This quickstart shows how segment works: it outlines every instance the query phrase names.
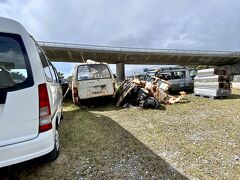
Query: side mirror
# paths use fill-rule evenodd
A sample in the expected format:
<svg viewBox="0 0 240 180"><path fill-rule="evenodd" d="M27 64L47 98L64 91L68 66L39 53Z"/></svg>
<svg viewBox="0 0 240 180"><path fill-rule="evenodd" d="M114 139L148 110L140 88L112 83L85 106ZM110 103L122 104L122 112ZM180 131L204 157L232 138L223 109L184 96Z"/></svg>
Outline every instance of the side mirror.
<svg viewBox="0 0 240 180"><path fill-rule="evenodd" d="M194 79L196 76L197 75L192 75L191 77L193 81Z"/></svg>

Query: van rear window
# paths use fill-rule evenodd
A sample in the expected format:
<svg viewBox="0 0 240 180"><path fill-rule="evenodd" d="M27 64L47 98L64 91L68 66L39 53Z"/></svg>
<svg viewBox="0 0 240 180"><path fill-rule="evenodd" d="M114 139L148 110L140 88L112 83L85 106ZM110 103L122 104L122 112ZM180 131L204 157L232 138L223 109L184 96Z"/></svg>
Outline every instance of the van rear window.
<svg viewBox="0 0 240 180"><path fill-rule="evenodd" d="M106 79L111 78L111 75L108 66L104 64L87 64L85 65L79 65L78 68L78 75L77 73L78 80L85 80L102 79Z"/></svg>
<svg viewBox="0 0 240 180"><path fill-rule="evenodd" d="M33 82L31 70L28 57L22 40L20 36L15 34L4 33L0 33L0 90L15 90L24 88L29 87L33 85Z"/></svg>

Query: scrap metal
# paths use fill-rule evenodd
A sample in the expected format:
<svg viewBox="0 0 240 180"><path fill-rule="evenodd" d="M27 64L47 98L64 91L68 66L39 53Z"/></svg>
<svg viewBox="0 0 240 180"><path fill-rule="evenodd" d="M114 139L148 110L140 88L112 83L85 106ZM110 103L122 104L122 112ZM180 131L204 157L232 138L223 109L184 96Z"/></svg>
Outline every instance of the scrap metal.
<svg viewBox="0 0 240 180"><path fill-rule="evenodd" d="M145 108L153 108L158 109L161 104L167 105L165 104L173 104L180 101L180 100L186 96L186 92L180 92L180 96L176 97L168 94L168 89L171 84L171 83L165 80L155 77L155 79L154 80L150 82L142 80L136 78L132 79L127 79L122 83L118 89L118 100L116 104L117 106L124 105L125 107L129 107L129 105L125 105L124 103L128 103L131 105L136 105Z"/></svg>

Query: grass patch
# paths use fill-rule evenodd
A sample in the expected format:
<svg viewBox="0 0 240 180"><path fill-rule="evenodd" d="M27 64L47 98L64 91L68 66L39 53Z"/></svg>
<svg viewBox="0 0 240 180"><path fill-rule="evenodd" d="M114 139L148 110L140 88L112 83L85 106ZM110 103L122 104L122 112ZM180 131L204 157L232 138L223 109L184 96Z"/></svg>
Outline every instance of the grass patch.
<svg viewBox="0 0 240 180"><path fill-rule="evenodd" d="M91 108L80 108L73 106L71 102L66 102L64 106L64 119L59 129L61 138L61 153L59 158L54 162L43 164L37 161L31 161L0 170L1 177L4 179L10 178L21 179L85 179L139 179L143 178L148 179L184 179L188 178L193 179L235 179L240 176L240 155L239 151L240 147L239 139L240 135L240 104L240 92L238 89L231 97L221 100L215 100L198 98L188 95L191 102L171 105L162 110L122 109L109 105L105 107Z"/></svg>

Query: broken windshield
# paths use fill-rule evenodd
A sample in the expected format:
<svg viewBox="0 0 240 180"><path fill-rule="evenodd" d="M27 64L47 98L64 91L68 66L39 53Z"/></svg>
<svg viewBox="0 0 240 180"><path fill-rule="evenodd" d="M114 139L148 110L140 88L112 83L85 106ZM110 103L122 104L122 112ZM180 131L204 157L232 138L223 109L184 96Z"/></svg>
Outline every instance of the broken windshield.
<svg viewBox="0 0 240 180"><path fill-rule="evenodd" d="M80 65L78 68L78 80L87 80L100 79L104 79L111 78L111 75L109 70L107 66L108 65L102 64L87 64L85 65Z"/></svg>

